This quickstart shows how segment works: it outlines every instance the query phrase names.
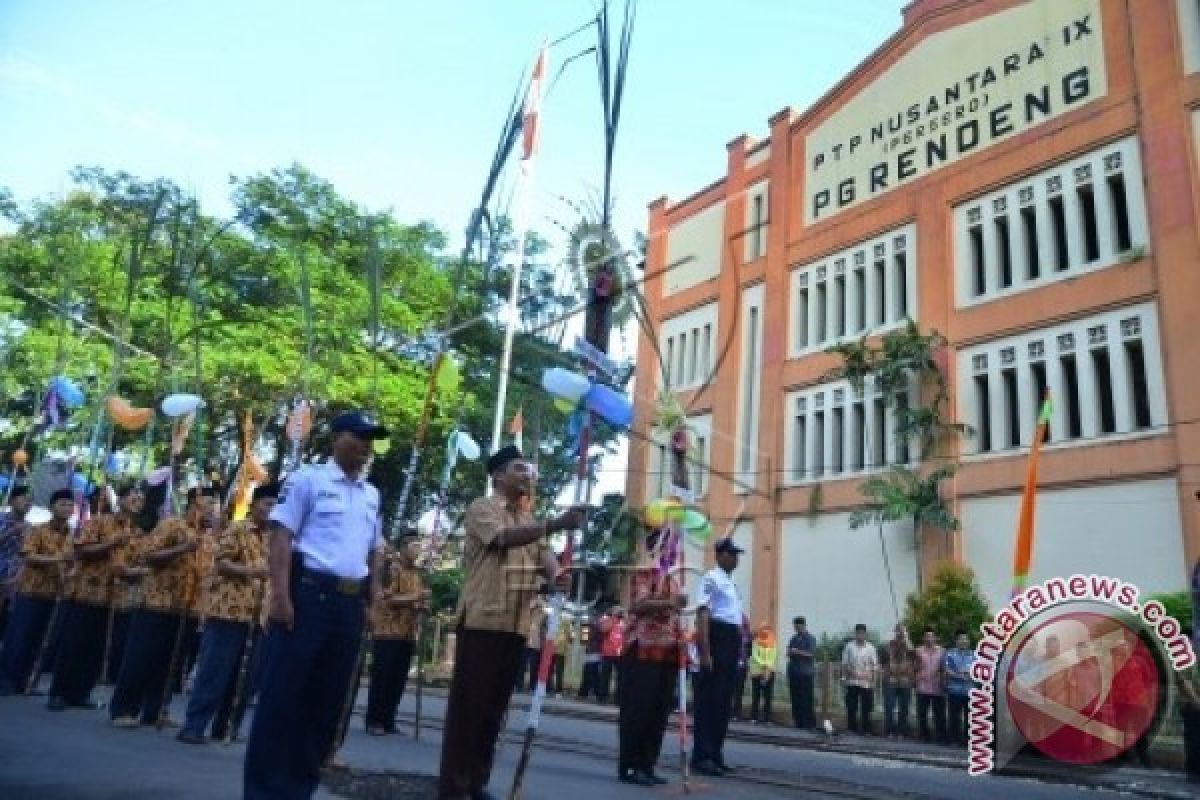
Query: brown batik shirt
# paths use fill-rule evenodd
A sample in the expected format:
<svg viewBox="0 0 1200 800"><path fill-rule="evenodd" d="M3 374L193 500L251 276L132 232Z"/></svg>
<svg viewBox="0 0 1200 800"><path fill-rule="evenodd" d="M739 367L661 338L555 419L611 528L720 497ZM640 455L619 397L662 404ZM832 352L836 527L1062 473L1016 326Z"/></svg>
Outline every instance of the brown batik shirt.
<svg viewBox="0 0 1200 800"><path fill-rule="evenodd" d="M66 564L54 564L43 566L31 564L27 559L31 556L45 557L49 556L60 557L67 553L69 545L67 531L56 529L50 522L34 527L26 537L20 551L23 564L17 577L16 589L18 593L33 597L44 598L54 598L62 588L64 571L68 568Z"/></svg>
<svg viewBox="0 0 1200 800"><path fill-rule="evenodd" d="M496 536L505 528L533 525L537 522L530 512L520 509L511 509L502 495L476 499L468 508L465 516L464 580L458 608L458 621L464 628L512 633L525 638L531 621L531 601L536 596L547 546L543 539L519 547L501 548L496 546Z"/></svg>
<svg viewBox="0 0 1200 800"><path fill-rule="evenodd" d="M216 540L213 573L206 592L202 609L205 617L238 622L250 622L260 607L260 600L264 592L266 579L244 577L221 574L214 565L225 560L236 566L263 569L267 565L266 531L251 520L233 522Z"/></svg>
<svg viewBox="0 0 1200 800"><path fill-rule="evenodd" d="M118 545L96 560L76 560L70 596L77 602L95 606L108 606L117 597L120 588L116 582L116 570L123 566L124 548L128 545ZM130 534L133 530L132 520L124 519L115 515L103 515L88 522L72 544L71 552L83 547L106 544L121 536Z"/></svg>
<svg viewBox="0 0 1200 800"><path fill-rule="evenodd" d="M414 595L424 590L424 583L420 571L415 568L406 567L397 561L390 565L389 579L375 608L375 625L373 634L376 639L398 639L411 640L416 637L416 610L411 607L395 608L387 602L396 597Z"/></svg>
<svg viewBox="0 0 1200 800"><path fill-rule="evenodd" d="M141 556L144 566L150 567L150 572L143 580L143 604L146 609L162 612L177 612L187 610L194 600L195 586L196 552L186 553L164 564L155 565L146 560L149 555L155 552L195 541L199 534L185 518L170 518L159 523L141 547Z"/></svg>

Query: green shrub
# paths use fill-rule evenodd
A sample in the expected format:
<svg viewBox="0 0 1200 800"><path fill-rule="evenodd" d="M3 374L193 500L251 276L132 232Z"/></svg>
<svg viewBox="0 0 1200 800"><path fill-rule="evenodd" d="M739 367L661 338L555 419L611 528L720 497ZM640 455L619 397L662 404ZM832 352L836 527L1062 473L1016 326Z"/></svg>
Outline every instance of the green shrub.
<svg viewBox="0 0 1200 800"><path fill-rule="evenodd" d="M979 626L989 618L987 604L971 570L961 565L946 563L939 568L922 592L910 594L907 599L904 623L915 645L919 645L925 629L935 630L942 646L952 646L955 630L962 630L968 633L973 644L979 639Z"/></svg>
<svg viewBox="0 0 1200 800"><path fill-rule="evenodd" d="M1163 606L1168 614L1176 619L1184 629L1192 628L1193 618L1190 593L1186 591L1159 593L1152 595L1149 599L1159 601Z"/></svg>

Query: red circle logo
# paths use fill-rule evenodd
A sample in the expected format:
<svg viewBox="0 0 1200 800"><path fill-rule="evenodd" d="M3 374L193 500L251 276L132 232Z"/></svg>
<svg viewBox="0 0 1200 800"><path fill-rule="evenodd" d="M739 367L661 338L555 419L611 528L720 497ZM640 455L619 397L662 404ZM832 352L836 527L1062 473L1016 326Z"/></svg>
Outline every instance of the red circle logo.
<svg viewBox="0 0 1200 800"><path fill-rule="evenodd" d="M1011 717L1024 738L1045 755L1061 761L1078 764L1095 764L1107 761L1131 749L1153 724L1159 707L1161 683L1154 653L1132 629L1118 619L1091 612L1067 612L1039 626L1021 645L1013 657L1005 676L1005 688Z"/></svg>

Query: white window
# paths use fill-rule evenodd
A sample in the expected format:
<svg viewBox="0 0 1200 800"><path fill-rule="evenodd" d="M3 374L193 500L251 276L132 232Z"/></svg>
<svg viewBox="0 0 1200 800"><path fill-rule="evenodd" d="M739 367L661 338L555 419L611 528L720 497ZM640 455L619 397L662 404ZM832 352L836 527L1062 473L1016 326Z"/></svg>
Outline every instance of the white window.
<svg viewBox="0 0 1200 800"><path fill-rule="evenodd" d="M758 284L742 291L742 310L741 356L738 369L737 420L737 454L735 463L739 472L738 480L734 487L735 493L745 493L755 485L759 468L758 441L761 399L759 389L761 378L761 361L763 334L762 314L764 298L764 285Z"/></svg>
<svg viewBox="0 0 1200 800"><path fill-rule="evenodd" d="M715 346L714 338L717 330L717 304L714 302L664 321L660 330L660 352L668 372L668 387L675 390L694 389L708 382L714 368Z"/></svg>
<svg viewBox="0 0 1200 800"><path fill-rule="evenodd" d="M824 349L847 340L896 328L916 317L916 272L915 226L908 225L792 270L789 309L789 350L792 358Z"/></svg>
<svg viewBox="0 0 1200 800"><path fill-rule="evenodd" d="M765 181L747 189L745 233L745 260L749 262L765 256L767 251L768 217L768 186Z"/></svg>
<svg viewBox="0 0 1200 800"><path fill-rule="evenodd" d="M1133 259L1145 248L1148 238L1141 172L1136 138L1130 137L960 205L954 211L957 302L960 307L981 303Z"/></svg>
<svg viewBox="0 0 1200 800"><path fill-rule="evenodd" d="M884 400L869 380L861 393L856 392L845 380L818 385L787 394L784 408L789 409L784 445L785 480L792 484L853 477L880 470L892 465L913 463L918 455L916 444L896 438L896 412L907 402L902 394L891 408L886 407Z"/></svg>
<svg viewBox="0 0 1200 800"><path fill-rule="evenodd" d="M959 354L960 402L967 423L976 430L971 449L978 454L1017 451L1030 445L1039 411L1047 391L1051 394L1053 414L1047 430L1049 444L1086 444L1105 437L1162 431L1167 422L1165 395L1155 306L1147 303L960 350Z"/></svg>
<svg viewBox="0 0 1200 800"><path fill-rule="evenodd" d="M1200 0L1177 0L1177 14L1183 57L1183 68L1185 73L1189 74L1200 71Z"/></svg>

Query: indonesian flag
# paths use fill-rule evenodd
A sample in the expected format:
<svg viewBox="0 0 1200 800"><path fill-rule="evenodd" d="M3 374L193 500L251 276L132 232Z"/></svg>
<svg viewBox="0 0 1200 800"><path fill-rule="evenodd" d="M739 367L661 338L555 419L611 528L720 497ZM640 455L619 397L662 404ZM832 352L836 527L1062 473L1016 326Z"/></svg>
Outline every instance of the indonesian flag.
<svg viewBox="0 0 1200 800"><path fill-rule="evenodd" d="M532 74L528 92L525 99L523 114L523 144L521 160L523 166L531 161L537 150L540 121L540 108L545 86L545 78L547 69L548 53L547 48L544 44L540 51Z"/></svg>
<svg viewBox="0 0 1200 800"><path fill-rule="evenodd" d="M524 425L523 412L523 408L519 408L510 423L509 432L514 438L514 443L519 450L523 450L523 429Z"/></svg>

